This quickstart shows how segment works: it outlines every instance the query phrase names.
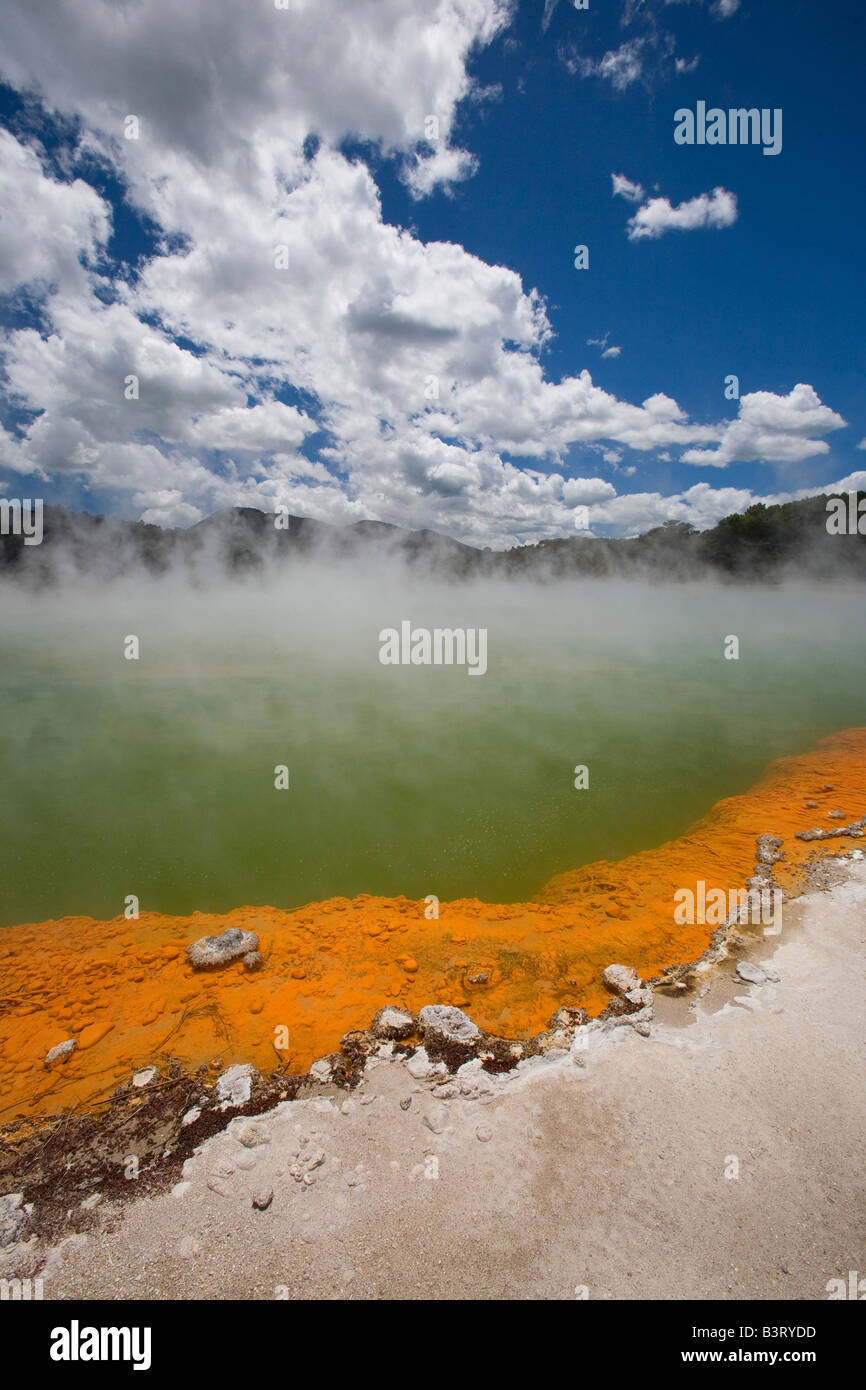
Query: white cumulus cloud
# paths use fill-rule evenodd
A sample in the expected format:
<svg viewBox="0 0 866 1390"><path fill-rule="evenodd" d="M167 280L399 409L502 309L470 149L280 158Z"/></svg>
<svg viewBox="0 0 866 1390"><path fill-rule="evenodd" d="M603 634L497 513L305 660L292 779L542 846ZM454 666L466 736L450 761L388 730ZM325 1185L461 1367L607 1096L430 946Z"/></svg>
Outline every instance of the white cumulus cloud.
<svg viewBox="0 0 866 1390"><path fill-rule="evenodd" d="M724 228L735 224L738 214L736 195L718 186L710 194L704 193L674 207L666 197L656 197L648 200L639 207L628 223L628 235L630 240L657 239L670 230L687 231L708 227Z"/></svg>
<svg viewBox="0 0 866 1390"><path fill-rule="evenodd" d="M633 182L621 174L611 174L613 196L621 196L630 202L642 202L645 196L645 190L639 183Z"/></svg>
<svg viewBox="0 0 866 1390"><path fill-rule="evenodd" d="M15 86L40 92L47 106L81 123L81 146L103 158L128 187L130 202L157 225L162 243L130 282L112 270L103 254L111 228L110 206L81 178L56 179L37 144L0 138L0 243L8 290L36 286L41 325L6 330L1 339L6 394L23 418L2 437L4 465L23 475L72 477L99 499L163 524L187 524L221 507L286 505L296 512L340 523L372 516L406 526L429 526L482 545L574 532L574 507L614 507L617 491L586 460L686 449L688 461L722 464L744 455L795 460L828 450L820 436L843 422L804 385L794 401L759 392L742 399L738 422L698 423L664 390L634 404L600 388L586 369L553 379L543 364L552 329L544 300L509 267L489 264L454 242L429 242L384 220L378 186L355 141L374 142L419 196L466 176L472 157L451 143L459 104L473 95L470 54L501 32L510 9L500 0L298 0L286 11L219 0L154 0L122 8L95 0L57 0L53 7L6 0L0 70ZM123 120L130 113L142 119L139 140L123 139ZM619 174L614 191L644 193ZM596 339L607 358L619 350Z"/></svg>
<svg viewBox="0 0 866 1390"><path fill-rule="evenodd" d="M714 450L688 448L681 457L685 463L723 467L732 462L749 462L761 459L785 462L794 462L830 451L827 442L814 437L845 427L846 421L822 402L812 386L799 382L785 397L763 391L746 394L740 398L738 417L725 427L719 447Z"/></svg>

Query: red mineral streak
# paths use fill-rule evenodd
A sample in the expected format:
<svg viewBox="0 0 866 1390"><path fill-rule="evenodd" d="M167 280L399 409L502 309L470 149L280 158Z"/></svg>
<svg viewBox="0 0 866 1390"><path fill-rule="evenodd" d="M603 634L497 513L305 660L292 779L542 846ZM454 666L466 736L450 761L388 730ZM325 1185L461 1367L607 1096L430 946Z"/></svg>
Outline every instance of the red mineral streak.
<svg viewBox="0 0 866 1390"><path fill-rule="evenodd" d="M138 1067L174 1057L191 1069L204 1063L250 1061L263 1071L303 1072L316 1057L335 1049L344 1032L366 1026L382 1003L392 1001L415 1011L431 1001L461 1005L488 1031L511 1037L527 1037L543 1028L559 1004L581 1005L596 1014L608 1000L599 976L614 961L633 965L645 979L705 951L712 927L675 925L673 895L679 888L741 888L754 869L756 836L767 831L783 839L786 860L774 869L779 885L796 892L799 869L809 857L854 849L852 837L807 844L793 838L798 829L839 826L827 813L841 808L850 821L866 812L866 727L831 736L810 753L775 761L752 791L720 802L682 838L617 862L599 862L553 878L531 903L491 904L468 898L440 904L439 920L424 919L425 901L365 896L312 903L294 911L244 906L224 915L170 916L145 912L138 921L73 917L0 930L0 977L4 981L0 1027L0 1122L93 1105L104 1099ZM250 974L239 961L210 973L194 972L185 958L189 942L234 926L258 932L265 968ZM46 1068L47 1050L72 1036L79 1042L70 1059ZM288 1028L288 1051L275 1047L280 1028Z"/></svg>

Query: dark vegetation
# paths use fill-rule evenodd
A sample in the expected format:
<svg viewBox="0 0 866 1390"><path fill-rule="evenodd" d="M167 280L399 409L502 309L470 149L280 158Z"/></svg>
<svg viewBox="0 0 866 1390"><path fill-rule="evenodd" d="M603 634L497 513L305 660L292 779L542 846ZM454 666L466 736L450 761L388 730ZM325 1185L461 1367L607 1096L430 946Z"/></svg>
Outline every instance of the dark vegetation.
<svg viewBox="0 0 866 1390"><path fill-rule="evenodd" d="M862 534L830 534L826 495L773 506L756 504L701 533L685 522L667 522L635 538L614 539L580 536L547 540L501 552L474 548L429 530L409 531L382 522L364 521L344 528L294 516L286 529L277 529L273 515L245 507L218 513L188 529L163 530L157 526L45 507L42 544L25 545L23 536L0 535L0 578L17 578L37 588L87 575L107 580L142 571L157 575L176 570L202 582L215 573L248 572L317 555L335 564L373 561L390 556L445 577L507 576L541 579L578 577L639 577L654 582L709 578L722 581L774 582L793 577L822 581L866 578L866 513L860 519Z"/></svg>

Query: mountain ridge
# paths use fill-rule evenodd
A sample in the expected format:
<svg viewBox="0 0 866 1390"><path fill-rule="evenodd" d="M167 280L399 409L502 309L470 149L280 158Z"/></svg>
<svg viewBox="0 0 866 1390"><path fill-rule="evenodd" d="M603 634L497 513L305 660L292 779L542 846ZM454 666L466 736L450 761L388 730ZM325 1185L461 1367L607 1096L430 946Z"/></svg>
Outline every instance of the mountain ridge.
<svg viewBox="0 0 866 1390"><path fill-rule="evenodd" d="M864 533L830 534L828 500L837 494L824 495L771 506L758 503L701 533L688 523L668 521L634 538L607 538L582 535L544 539L503 551L476 547L429 528L411 530L370 518L343 526L295 515L280 516L246 507L223 509L187 528L170 528L51 506L43 509L43 542L27 546L22 535L0 534L0 577L41 586L92 574L107 580L138 569L157 576L176 569L201 576L210 572L241 573L316 557L336 565L350 562L395 560L454 579L488 576L524 576L538 579L644 577L660 581L714 577L726 580L774 581L793 573L815 580L866 579L866 515L860 518Z"/></svg>

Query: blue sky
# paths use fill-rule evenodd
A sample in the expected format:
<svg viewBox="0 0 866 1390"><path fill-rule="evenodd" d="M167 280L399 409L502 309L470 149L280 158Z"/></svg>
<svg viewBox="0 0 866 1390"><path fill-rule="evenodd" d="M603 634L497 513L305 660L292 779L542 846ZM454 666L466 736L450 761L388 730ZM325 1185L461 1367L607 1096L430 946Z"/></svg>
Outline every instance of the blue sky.
<svg viewBox="0 0 866 1390"><path fill-rule="evenodd" d="M862 333L861 11L841 4L756 4L751 0L590 0L586 11L567 0L300 0L174 4L63 0L52 10L7 0L0 26L0 273L3 383L0 491L170 525L187 525L224 506L277 506L338 523L372 517L498 546L579 531L629 535L672 517L703 527L756 499L777 500L865 482ZM765 156L760 145L676 145L674 111L706 106L782 109L782 152ZM575 244L589 247L589 269L573 267ZM738 376L740 399L724 398L727 375Z"/></svg>

